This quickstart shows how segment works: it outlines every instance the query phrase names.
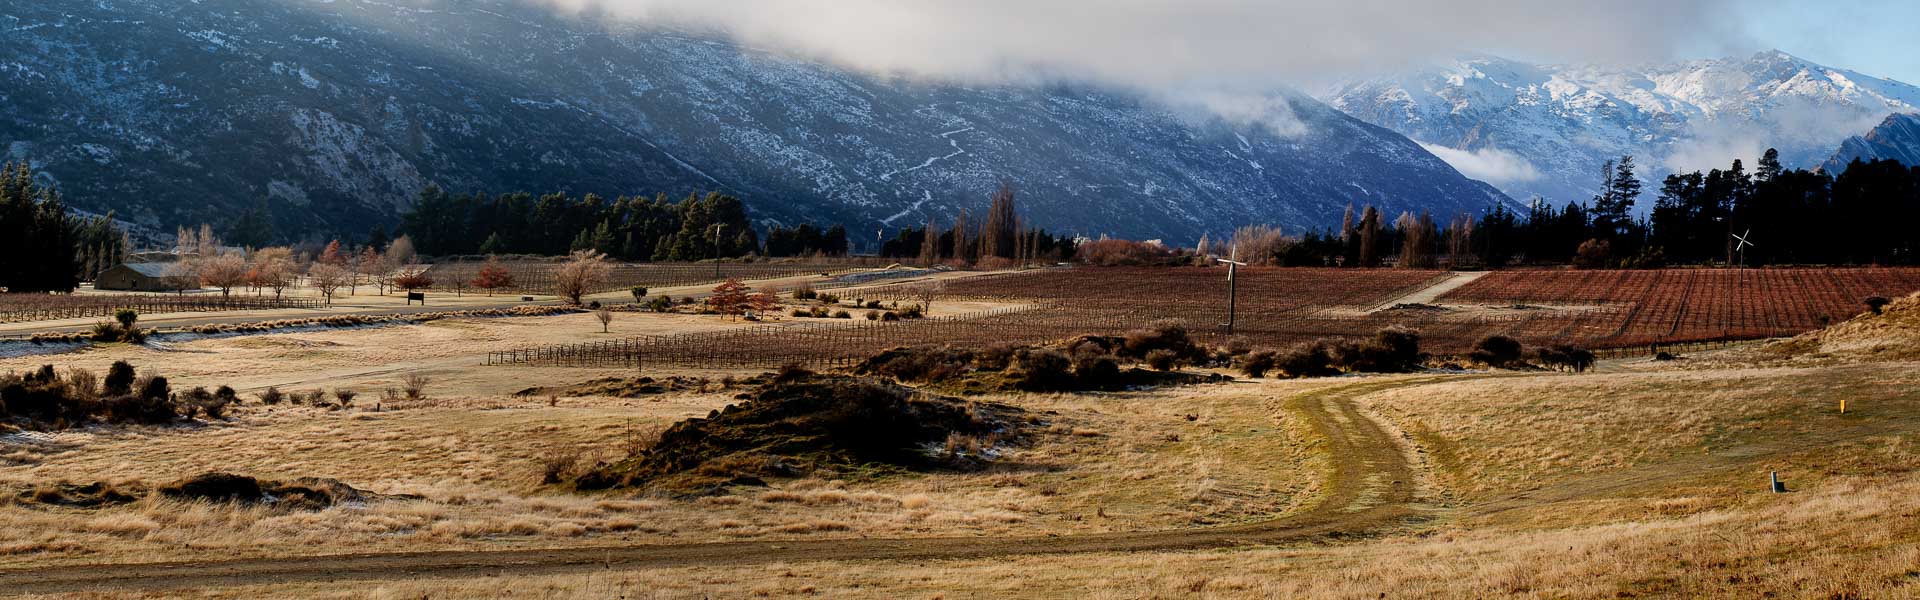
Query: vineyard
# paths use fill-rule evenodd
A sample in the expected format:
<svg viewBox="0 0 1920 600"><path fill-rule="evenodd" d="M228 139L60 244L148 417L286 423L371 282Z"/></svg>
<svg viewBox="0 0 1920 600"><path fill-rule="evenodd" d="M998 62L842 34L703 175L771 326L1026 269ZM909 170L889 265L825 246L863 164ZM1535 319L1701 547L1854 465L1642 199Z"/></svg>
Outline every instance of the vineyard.
<svg viewBox="0 0 1920 600"><path fill-rule="evenodd" d="M1534 270L1494 272L1442 297L1442 302L1574 306L1572 311L1532 311L1546 316L1521 319L1506 326L1515 337L1581 342L1594 347L1623 347L1698 341L1754 339L1795 335L1863 312L1863 299L1872 296L1896 297L1920 290L1920 268L1861 268L1853 269L1647 270L1605 271Z"/></svg>
<svg viewBox="0 0 1920 600"><path fill-rule="evenodd" d="M765 279L844 272L856 268L847 263L811 263L789 262L739 263L622 263L612 265L608 278L587 292L591 294L626 290L636 286L658 288L716 283L730 279ZM555 288L554 273L560 262L539 260L512 260L499 263L512 276L513 284L494 292L512 294L552 294ZM434 282L433 289L449 293L457 289L474 290L471 282L485 263L468 261L436 263L425 272Z"/></svg>
<svg viewBox="0 0 1920 600"><path fill-rule="evenodd" d="M1796 334L1859 313L1867 296L1897 296L1920 290L1920 269L1815 269L1612 271L1526 270L1492 272L1442 297L1437 305L1405 306L1374 312L1363 311L1450 277L1441 271L1249 268L1240 270L1233 336L1267 348L1328 337L1360 337L1395 324L1420 330L1424 349L1437 353L1462 353L1486 335L1510 335L1531 346L1564 343L1598 349L1755 339ZM911 321L764 325L726 331L533 348L495 353L488 363L575 366L771 367L791 363L819 366L846 365L891 347L940 343L966 347L1059 340L1082 334L1117 335L1160 319L1181 319L1200 338L1215 345L1227 342L1227 288L1224 268L1060 268L948 280L936 300L1001 302L1015 307ZM917 302L917 285L874 285L845 293L866 300Z"/></svg>
<svg viewBox="0 0 1920 600"><path fill-rule="evenodd" d="M319 308L320 302L308 299L249 297L227 297L200 295L60 295L38 294L0 294L0 323L12 323L94 317L110 317L120 309L131 309L143 314L295 308Z"/></svg>

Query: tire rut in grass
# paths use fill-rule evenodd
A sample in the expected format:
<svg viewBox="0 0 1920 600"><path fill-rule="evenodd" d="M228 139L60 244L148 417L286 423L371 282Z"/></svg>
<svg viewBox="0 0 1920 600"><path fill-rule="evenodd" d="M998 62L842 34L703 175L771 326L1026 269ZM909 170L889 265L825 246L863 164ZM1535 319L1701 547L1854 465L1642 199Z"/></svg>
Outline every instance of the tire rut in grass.
<svg viewBox="0 0 1920 600"><path fill-rule="evenodd" d="M1363 382L1296 394L1284 406L1308 419L1328 450L1332 473L1321 502L1306 511L1259 523L1207 528L1005 538L966 537L728 542L514 550L405 552L111 565L83 565L0 570L0 589L12 594L57 593L119 589L181 589L321 581L378 580L406 577L532 576L605 570L851 560L952 560L1001 556L1202 549L1372 535L1419 521L1424 513L1412 505L1414 470L1386 430L1362 414L1352 400L1379 391L1434 382L1440 377Z"/></svg>

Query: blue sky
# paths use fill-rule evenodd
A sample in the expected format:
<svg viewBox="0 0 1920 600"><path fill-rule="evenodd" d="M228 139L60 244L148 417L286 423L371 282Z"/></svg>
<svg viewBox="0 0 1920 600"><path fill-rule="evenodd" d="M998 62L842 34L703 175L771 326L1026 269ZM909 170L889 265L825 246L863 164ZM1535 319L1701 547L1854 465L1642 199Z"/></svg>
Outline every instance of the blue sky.
<svg viewBox="0 0 1920 600"><path fill-rule="evenodd" d="M1778 49L1821 64L1849 69L1874 76L1891 78L1920 86L1920 0L1846 0L1834 2L1820 2L1805 0L1778 0L1769 2L1757 2L1747 6L1747 32L1754 43Z"/></svg>

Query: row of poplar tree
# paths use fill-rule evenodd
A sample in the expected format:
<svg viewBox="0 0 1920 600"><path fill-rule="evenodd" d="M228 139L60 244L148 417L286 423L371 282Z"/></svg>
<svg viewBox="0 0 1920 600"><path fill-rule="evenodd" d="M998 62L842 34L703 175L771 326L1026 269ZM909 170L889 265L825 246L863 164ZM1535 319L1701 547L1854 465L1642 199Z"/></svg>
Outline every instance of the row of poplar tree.
<svg viewBox="0 0 1920 600"><path fill-rule="evenodd" d="M115 225L111 213L103 217L83 217L70 214L56 190L37 182L29 166L24 163L9 163L0 168L0 287L10 292L70 292L83 280L90 280L101 271L119 263L124 257L127 246L126 234Z"/></svg>

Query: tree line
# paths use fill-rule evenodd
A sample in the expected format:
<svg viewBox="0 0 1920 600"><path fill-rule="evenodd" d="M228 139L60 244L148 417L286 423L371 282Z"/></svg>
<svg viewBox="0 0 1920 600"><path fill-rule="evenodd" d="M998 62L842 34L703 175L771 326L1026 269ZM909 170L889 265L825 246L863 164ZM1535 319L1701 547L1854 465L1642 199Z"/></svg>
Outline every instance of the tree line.
<svg viewBox="0 0 1920 600"><path fill-rule="evenodd" d="M650 198L622 196L610 200L592 193L580 198L557 192L536 197L528 193L488 194L450 194L433 185L423 190L411 210L402 215L401 230L409 234L419 252L430 255L517 254L566 255L579 250L591 250L626 261L691 261L748 256L844 255L848 249L845 228L836 226L823 230L811 225L769 228L765 247L751 223L746 205L737 198L719 193L693 194L674 202L663 193Z"/></svg>
<svg viewBox="0 0 1920 600"><path fill-rule="evenodd" d="M1521 211L1496 203L1478 217L1456 215L1443 221L1424 211L1390 217L1373 206L1347 208L1339 229L1284 236L1276 229L1260 226L1239 228L1227 242L1202 239L1192 255L1128 247L1101 248L1098 254L1126 263L1183 261L1191 257L1222 256L1237 252L1243 261L1268 265L1435 268L1443 266L1504 266L1514 264L1569 264L1583 268L1658 268L1673 264L1859 264L1904 265L1920 263L1920 229L1909 225L1920 218L1920 169L1889 160L1855 161L1840 175L1781 166L1776 150L1768 149L1750 173L1738 159L1727 168L1665 176L1645 217L1634 216L1646 193L1631 155L1604 164L1600 174L1601 192L1589 200L1557 206L1537 197ZM1743 248L1735 234L1753 241Z"/></svg>
<svg viewBox="0 0 1920 600"><path fill-rule="evenodd" d="M1920 169L1889 160L1855 161L1840 175L1781 166L1776 150L1768 149L1750 172L1738 158L1727 168L1666 175L1645 218L1633 219L1629 212L1642 196L1641 183L1633 175L1631 156L1609 164L1603 192L1590 204L1570 203L1559 210L1538 199L1524 216L1497 206L1482 217L1476 229L1474 248L1480 259L1495 266L1523 257L1529 262L1569 262L1582 267L1658 268L1670 264L1915 264L1920 232L1908 224L1920 217ZM1735 234L1753 241L1743 248Z"/></svg>
<svg viewBox="0 0 1920 600"><path fill-rule="evenodd" d="M115 225L112 214L94 218L71 215L55 189L38 184L27 163L9 163L0 167L0 286L11 292L71 292L83 280L90 280L100 272L120 262L124 257L128 245L125 232Z"/></svg>
<svg viewBox="0 0 1920 600"><path fill-rule="evenodd" d="M1027 226L1016 207L1016 195L1011 185L1003 183L993 195L985 218L977 223L968 211L963 210L952 216L951 225L943 227L937 217L931 216L923 227L901 229L893 238L883 242L880 253L884 257L916 260L927 265L946 263L983 264L989 266L1005 266L1043 261L1066 261L1075 257L1075 242L1071 237L1050 235L1046 230Z"/></svg>

